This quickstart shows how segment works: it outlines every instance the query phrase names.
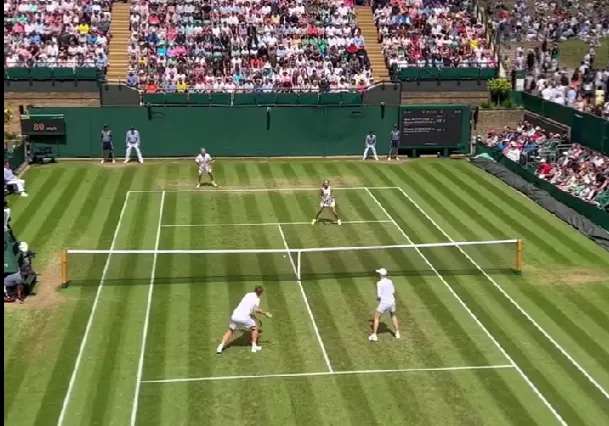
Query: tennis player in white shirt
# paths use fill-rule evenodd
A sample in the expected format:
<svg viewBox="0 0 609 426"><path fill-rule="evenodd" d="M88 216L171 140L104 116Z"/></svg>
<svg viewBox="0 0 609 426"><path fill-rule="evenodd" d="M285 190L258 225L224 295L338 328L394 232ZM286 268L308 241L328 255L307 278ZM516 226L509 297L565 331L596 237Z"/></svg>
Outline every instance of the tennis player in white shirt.
<svg viewBox="0 0 609 426"><path fill-rule="evenodd" d="M260 297L264 290L262 286L259 285L255 287L254 291L246 294L232 314L227 332L224 335L220 344L217 348L217 353L220 354L223 352L225 346L231 338L234 331L238 328L246 328L250 330L251 334L251 352L255 353L263 349L257 344L258 332L257 324L252 315L261 314L269 318L273 317L270 313L262 311L259 307L260 303Z"/></svg>
<svg viewBox="0 0 609 426"><path fill-rule="evenodd" d="M215 181L212 171L212 167L213 161L212 157L206 152L205 148L201 148L200 153L195 159L195 162L198 166L199 170L198 175L198 179L197 188L200 188L202 184L202 180L204 175L209 175L211 181L211 185L214 187L218 186Z"/></svg>
<svg viewBox="0 0 609 426"><path fill-rule="evenodd" d="M387 276L387 269L383 268L376 270L380 277L377 283L377 295L378 305L375 313L372 334L368 337L371 342L378 342L377 332L379 327L380 319L383 314L389 314L391 318L394 330L394 335L398 340L400 336L398 324L398 319L396 315L395 290L393 283Z"/></svg>

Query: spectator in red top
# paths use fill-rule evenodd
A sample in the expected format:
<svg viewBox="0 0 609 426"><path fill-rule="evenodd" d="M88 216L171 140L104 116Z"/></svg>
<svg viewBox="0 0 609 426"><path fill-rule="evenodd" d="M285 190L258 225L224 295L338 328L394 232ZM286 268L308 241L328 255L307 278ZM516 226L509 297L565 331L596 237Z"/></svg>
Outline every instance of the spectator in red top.
<svg viewBox="0 0 609 426"><path fill-rule="evenodd" d="M550 173L551 169L551 164L547 163L545 159L541 159L540 162L539 166L535 173L535 175L536 175L542 179L543 179Z"/></svg>

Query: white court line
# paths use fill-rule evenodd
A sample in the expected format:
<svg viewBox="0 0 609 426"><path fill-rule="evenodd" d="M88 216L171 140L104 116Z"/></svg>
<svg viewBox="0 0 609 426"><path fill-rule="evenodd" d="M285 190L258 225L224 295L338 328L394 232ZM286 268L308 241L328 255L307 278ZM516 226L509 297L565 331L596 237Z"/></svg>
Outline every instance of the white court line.
<svg viewBox="0 0 609 426"><path fill-rule="evenodd" d="M312 223L309 221L305 222L278 222L256 223L237 223L215 224L165 224L161 227L175 228L173 227L226 227L265 226L276 226L299 225L309 225ZM391 223L391 220L357 220L353 221L342 221L342 225L349 224L358 224L381 223Z"/></svg>
<svg viewBox="0 0 609 426"><path fill-rule="evenodd" d="M150 384L163 384L178 383L233 380L256 379L281 378L316 377L323 376L358 375L391 374L404 373L437 372L464 371L486 370L507 369L515 368L511 365L490 365L486 366L473 366L451 367L425 368L394 369L380 370L362 370L340 371L315 372L309 373L293 373L279 374L257 375L229 376L165 379L144 381L141 383Z"/></svg>
<svg viewBox="0 0 609 426"><path fill-rule="evenodd" d="M498 284L487 272L464 251L461 247L457 246L458 249L493 285L496 288L501 292L503 296L507 298L511 304L527 318L534 326L540 332L588 379L608 400L609 394L581 365L554 339ZM429 216L402 188L398 188L407 199L434 225L450 242L455 242L437 223L434 219Z"/></svg>
<svg viewBox="0 0 609 426"><path fill-rule="evenodd" d="M234 188L220 189L210 188L186 190L130 190L129 193L160 193L164 192L169 193L247 193L270 192L284 192L307 191L318 191L319 187L294 187L290 188ZM399 188L396 186L379 186L377 187L352 187L332 188L333 191L359 190L361 191L369 189L389 189L394 190Z"/></svg>
<svg viewBox="0 0 609 426"><path fill-rule="evenodd" d="M142 335L141 349L139 358L136 383L131 415L131 425L134 426L136 423L140 389L141 380L142 378L146 343L149 326L155 278L156 274L156 267L158 257L156 253L153 257L152 268L147 301L145 320ZM159 211L159 219L155 243L155 250L158 250L160 244L161 230L161 226L165 201L165 192L162 192Z"/></svg>
<svg viewBox="0 0 609 426"><path fill-rule="evenodd" d="M76 379L85 349L95 316L99 301L102 289L104 285L112 254L116 243L123 218L125 213L129 198L129 192L127 192L121 209L111 244L109 253L105 263L91 310L73 369L66 394L63 401L59 417L57 423L58 426L62 426L64 422Z"/></svg>
<svg viewBox="0 0 609 426"><path fill-rule="evenodd" d="M445 279L421 251L415 246L416 251L448 289L470 316L485 333L509 362L519 373L531 389L540 399L561 425L566 426L568 425L556 410L537 388L496 339L471 310ZM404 237L405 237L411 245L413 242L403 229L395 220L375 196L368 190L370 196L392 222Z"/></svg>
<svg viewBox="0 0 609 426"><path fill-rule="evenodd" d="M327 366L330 373L334 371L325 348L321 335L315 320L313 314L312 310L305 292L299 275L298 270L295 264L286 238L281 225L277 225L280 233L288 256L299 286L305 305L307 311L311 320L312 325L315 333L324 358Z"/></svg>

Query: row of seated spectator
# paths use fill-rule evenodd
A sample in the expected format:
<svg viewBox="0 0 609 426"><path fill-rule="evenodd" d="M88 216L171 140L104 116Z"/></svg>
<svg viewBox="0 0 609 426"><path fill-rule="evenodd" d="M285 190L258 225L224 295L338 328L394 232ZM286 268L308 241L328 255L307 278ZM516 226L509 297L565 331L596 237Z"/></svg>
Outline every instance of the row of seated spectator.
<svg viewBox="0 0 609 426"><path fill-rule="evenodd" d="M560 189L608 211L609 207L609 158L603 154L593 151L578 144L571 144L565 135L553 134L523 121L516 129L507 127L498 132L489 132L486 143L490 146L502 151L505 156L513 161L528 164L539 164L535 172L538 177L548 181ZM563 150L556 149L563 146Z"/></svg>
<svg viewBox="0 0 609 426"><path fill-rule="evenodd" d="M71 68L82 67L95 67L104 71L107 67L108 42L111 13L111 0L4 0L4 68L19 67L67 67Z"/></svg>
<svg viewBox="0 0 609 426"><path fill-rule="evenodd" d="M394 73L402 68L421 67L466 67L495 68L497 64L494 54L485 38L485 26L475 18L472 8L472 3L455 0L381 0L373 2L374 17L385 58L388 66Z"/></svg>
<svg viewBox="0 0 609 426"><path fill-rule="evenodd" d="M148 93L163 91L169 92L204 91L228 92L261 90L292 91L345 91L365 88L374 82L361 32L356 23L352 0L288 0L279 2L272 0L145 0L132 0L131 5L132 40L128 50L129 62L128 85L141 87Z"/></svg>

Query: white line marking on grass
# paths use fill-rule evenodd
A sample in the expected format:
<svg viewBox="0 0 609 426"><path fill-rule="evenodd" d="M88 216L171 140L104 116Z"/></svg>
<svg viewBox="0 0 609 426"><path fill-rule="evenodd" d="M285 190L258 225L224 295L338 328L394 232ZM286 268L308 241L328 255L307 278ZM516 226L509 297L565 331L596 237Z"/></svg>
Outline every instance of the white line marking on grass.
<svg viewBox="0 0 609 426"><path fill-rule="evenodd" d="M220 189L210 188L186 190L134 190L128 191L134 193L160 193L164 192L169 193L247 193L270 192L284 192L307 191L319 191L318 187L313 188L309 187L293 187L291 188L234 188ZM334 191L356 190L379 189L394 190L399 188L395 186L379 186L377 187L351 187L333 188Z"/></svg>
<svg viewBox="0 0 609 426"><path fill-rule="evenodd" d="M487 272L464 251L461 247L457 246L458 250L492 283L494 287L500 291L518 311L522 313L534 326L540 332L588 379L608 400L609 394L581 365L555 340L507 293ZM429 216L408 194L408 193L401 188L397 188L440 232L451 242L455 241L441 228L434 219Z"/></svg>
<svg viewBox="0 0 609 426"><path fill-rule="evenodd" d="M421 251L418 247L414 247L416 251L448 289L470 316L486 334L498 349L518 372L532 390L540 399L562 426L567 426L567 424L557 411L526 375L490 332L482 323L434 266ZM377 198L368 190L369 195L382 210L385 214L394 224L403 236L412 244L413 242L403 229L394 219Z"/></svg>
<svg viewBox="0 0 609 426"><path fill-rule="evenodd" d="M121 209L114 233L107 259L106 260L91 310L86 326L85 331L79 349L75 363L70 379L67 391L63 401L59 417L57 423L58 426L62 426L64 422L76 379L85 349L95 316L99 301L102 289L104 285L112 254L116 243L123 218L125 213L129 198L130 193L127 192Z"/></svg>
<svg viewBox="0 0 609 426"><path fill-rule="evenodd" d="M281 225L277 225L280 233L286 250L287 256L289 256L289 260L297 280L300 290L302 296L314 330L325 361L329 371L331 373L334 371L325 348L320 332L317 325L311 308L299 275L299 273L295 263L294 262L289 246Z"/></svg>
<svg viewBox="0 0 609 426"><path fill-rule="evenodd" d="M266 226L277 226L300 225L309 225L312 223L309 221L305 222L278 222L256 223L237 223L215 224L165 224L161 227L175 228L173 227L233 227ZM343 221L342 224L361 224L384 223L391 223L391 220L355 220L353 221Z"/></svg>
<svg viewBox="0 0 609 426"><path fill-rule="evenodd" d="M194 382L254 379L283 378L314 377L323 376L358 375L390 374L407 373L434 372L466 371L485 370L508 369L514 368L514 365L490 365L488 366L473 366L451 367L425 368L396 369L378 370L363 370L341 371L316 372L308 373L292 373L280 374L258 375L228 376L166 379L142 381L142 383L153 384L164 384Z"/></svg>
<svg viewBox="0 0 609 426"><path fill-rule="evenodd" d="M158 257L156 252L153 257L153 261L146 308L145 320L142 335L141 349L139 358L136 383L132 406L131 419L131 425L134 426L136 424L141 381L142 377L145 353L146 343L149 326L151 308L152 304L152 300L156 270L157 261ZM165 201L165 192L162 192L159 211L159 219L157 233L155 243L155 250L158 250L160 244L161 230L161 226Z"/></svg>

